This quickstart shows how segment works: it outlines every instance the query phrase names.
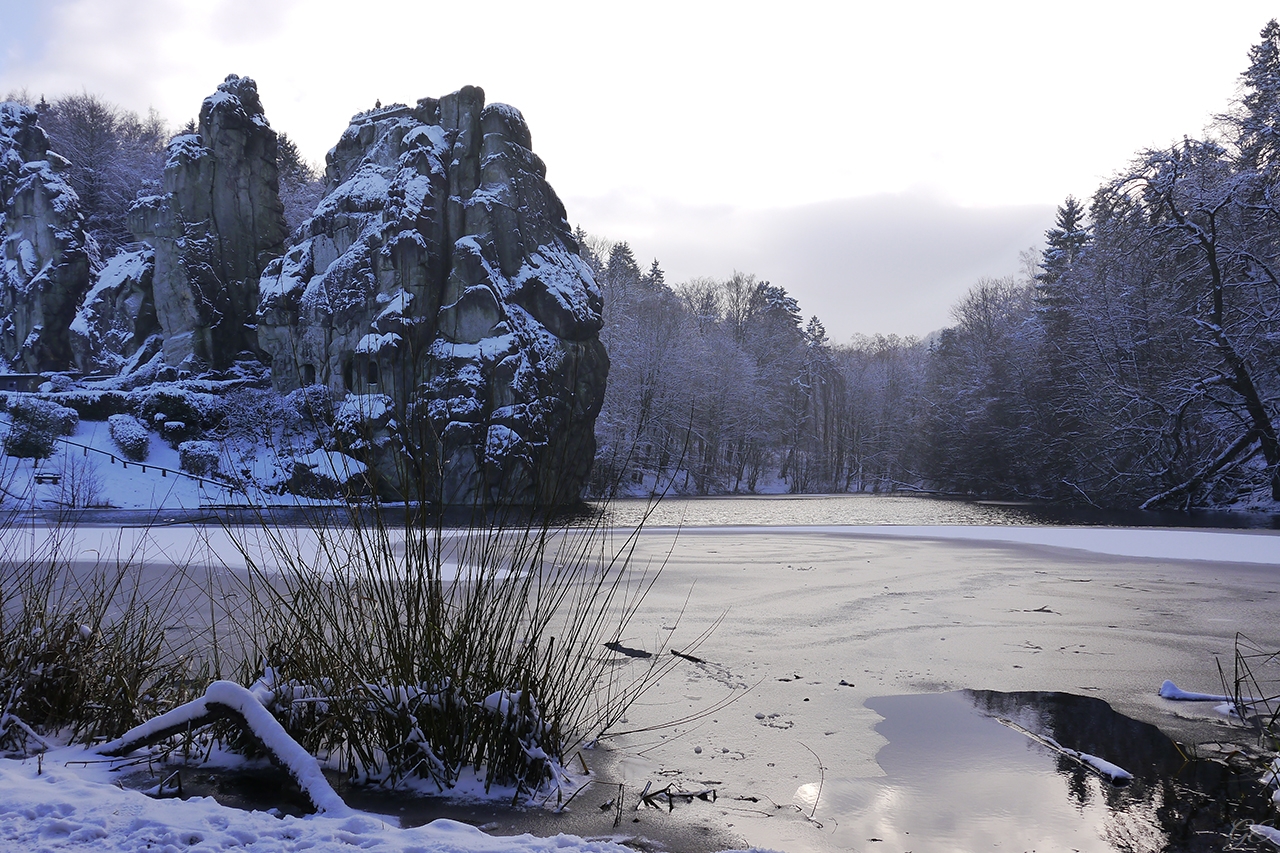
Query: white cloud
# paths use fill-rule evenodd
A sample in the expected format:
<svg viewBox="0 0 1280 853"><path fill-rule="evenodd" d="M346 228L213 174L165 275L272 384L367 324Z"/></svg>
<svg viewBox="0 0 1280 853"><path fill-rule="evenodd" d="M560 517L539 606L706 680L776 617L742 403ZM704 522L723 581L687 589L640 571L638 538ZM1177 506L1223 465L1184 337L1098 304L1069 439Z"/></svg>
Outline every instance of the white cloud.
<svg viewBox="0 0 1280 853"><path fill-rule="evenodd" d="M441 95L470 82L524 111L549 177L578 222L658 255L677 275L726 274L738 266L775 279L802 297L806 310L865 319L828 323L834 331L926 331L946 319L946 304L978 275L1013 271L1018 249L1038 243L1054 206L1069 194L1084 197L1139 149L1194 134L1226 107L1257 34L1276 9L1266 0L1240 0L1205 16L1195 0L1084 0L1055 6L997 0L900 4L795 0L781 6L657 0L642 5L498 0L476 5L365 0L356 7L276 0L49 0L0 0L5 6L0 42L0 93L25 86L32 96L88 90L135 111L154 106L176 126L185 122L229 71L256 78L270 122L296 140L307 157L320 160L354 113L371 105Z"/></svg>
<svg viewBox="0 0 1280 853"><path fill-rule="evenodd" d="M1019 253L1039 246L1054 217L1054 205L966 208L920 192L833 201L788 208L755 211L726 207L692 207L673 202L618 195L567 200L571 220L596 236L628 241L643 268L656 256L672 284L702 276L725 278L737 269L784 287L799 300L804 315L818 314L833 341L845 342L854 334L892 333L921 336L951 323L950 308L979 278L1020 273Z"/></svg>

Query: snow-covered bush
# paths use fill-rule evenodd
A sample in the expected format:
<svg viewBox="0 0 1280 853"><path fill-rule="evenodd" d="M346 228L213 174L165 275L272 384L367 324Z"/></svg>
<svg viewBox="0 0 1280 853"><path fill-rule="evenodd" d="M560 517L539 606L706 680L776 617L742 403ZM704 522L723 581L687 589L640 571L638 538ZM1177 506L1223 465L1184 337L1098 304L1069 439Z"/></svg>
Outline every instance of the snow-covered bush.
<svg viewBox="0 0 1280 853"><path fill-rule="evenodd" d="M219 398L214 394L186 389L177 384L166 384L136 390L130 394L141 420L147 423L162 423L166 421L181 421L192 429L213 427L221 418L221 407Z"/></svg>
<svg viewBox="0 0 1280 853"><path fill-rule="evenodd" d="M79 416L76 411L39 398L23 396L11 400L9 406L10 428L4 439L5 453L10 456L44 459L52 454L56 438L74 433L78 425Z"/></svg>
<svg viewBox="0 0 1280 853"><path fill-rule="evenodd" d="M159 424L161 437L167 444L176 449L185 441L193 438L195 431L186 422L174 420L166 420Z"/></svg>
<svg viewBox="0 0 1280 853"><path fill-rule="evenodd" d="M111 415L131 412L133 407L126 393L116 390L90 389L75 389L52 395L53 401L76 410L81 419L88 421L104 421Z"/></svg>
<svg viewBox="0 0 1280 853"><path fill-rule="evenodd" d="M125 414L119 414L108 417L109 432L113 441L127 459L138 462L145 461L149 453L150 435L146 427L133 416Z"/></svg>
<svg viewBox="0 0 1280 853"><path fill-rule="evenodd" d="M188 440L180 443L178 449L181 470L200 476L205 476L217 470L220 457L220 450L219 445L210 441L196 440Z"/></svg>
<svg viewBox="0 0 1280 853"><path fill-rule="evenodd" d="M122 733L147 717L186 700L194 683L187 656L166 637L176 599L172 596L140 595L140 568L126 561L87 576L74 574L66 560L18 556L6 551L0 564L0 644L0 749L28 753L47 747L46 735L53 733L84 743ZM70 532L54 528L49 535L56 537Z"/></svg>
<svg viewBox="0 0 1280 853"><path fill-rule="evenodd" d="M328 386L317 384L298 389L288 394L285 399L304 421L314 426L323 425L332 425L334 420L334 404L331 391Z"/></svg>
<svg viewBox="0 0 1280 853"><path fill-rule="evenodd" d="M334 418L334 431L341 448L348 451L363 451L384 445L390 440L389 432L393 427L394 416L393 402L389 396L381 394L349 395L337 408Z"/></svg>
<svg viewBox="0 0 1280 853"><path fill-rule="evenodd" d="M601 562L606 567L585 589L580 579L608 543L597 539L599 529L555 528L531 516L471 516L471 526L457 530L447 553L468 556L454 568L439 545L439 516L429 511L401 511L375 501L348 513L340 526L316 515L317 550L303 554L283 539L272 539L271 579L253 587L278 591L251 602L248 622L263 627L255 647L286 652L268 660L267 705L289 733L312 754L347 754L355 774L394 786L415 776L451 788L468 768L480 770L487 784L514 785L529 793L563 784L563 763L571 748L617 724L635 697L664 671L656 654L649 669L628 675L624 686L596 650L624 633L644 593L623 603L615 593L636 583L625 552ZM350 407L357 416L373 409L366 397ZM319 451L309 469L322 467Z"/></svg>

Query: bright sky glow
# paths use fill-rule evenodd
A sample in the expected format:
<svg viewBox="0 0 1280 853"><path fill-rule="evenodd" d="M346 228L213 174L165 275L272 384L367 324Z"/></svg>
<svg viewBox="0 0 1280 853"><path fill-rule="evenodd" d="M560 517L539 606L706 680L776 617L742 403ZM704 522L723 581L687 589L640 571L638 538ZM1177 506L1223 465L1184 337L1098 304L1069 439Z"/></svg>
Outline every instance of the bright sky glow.
<svg viewBox="0 0 1280 853"><path fill-rule="evenodd" d="M1199 134L1233 96L1251 44L1276 9L1272 3L1242 0L1207 10L1192 2L954 3L792 2L780 5L655 0L645 4L486 2L483 6L365 0L358 8L277 0L0 0L0 95L24 88L33 97L87 90L134 111L154 107L175 126L185 123L227 72L255 77L270 121L318 162L355 112L373 105L441 95L470 82L522 110L572 222L604 237L629 240L641 260L659 257L672 281L745 269L786 287L842 341L854 331L922 334L946 323L950 305L978 276L1014 273L1018 251L1037 243L1065 195L1085 196L1140 149ZM808 239L804 230L824 213L855 230ZM956 233L979 230L952 264Z"/></svg>

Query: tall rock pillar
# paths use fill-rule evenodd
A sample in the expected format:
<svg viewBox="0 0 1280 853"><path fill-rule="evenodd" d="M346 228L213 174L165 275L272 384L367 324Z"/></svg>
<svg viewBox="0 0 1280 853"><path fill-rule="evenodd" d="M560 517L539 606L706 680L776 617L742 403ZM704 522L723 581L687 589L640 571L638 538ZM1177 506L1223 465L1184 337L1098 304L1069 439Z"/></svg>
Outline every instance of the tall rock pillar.
<svg viewBox="0 0 1280 853"><path fill-rule="evenodd" d="M69 163L50 149L47 136L37 123L36 111L16 103L1 103L0 108L0 372L31 372L71 369L72 354L68 329L80 300L90 285L90 247L86 238L77 195L60 173Z"/></svg>
<svg viewBox="0 0 1280 853"><path fill-rule="evenodd" d="M191 369L227 367L243 350L257 351L256 317L259 278L269 262L282 254L287 231L278 189L277 136L266 120L253 79L231 75L202 103L197 134L179 135L170 144L164 175L164 195L140 201L132 216L142 234L155 247L154 296L156 312L164 337L166 363Z"/></svg>

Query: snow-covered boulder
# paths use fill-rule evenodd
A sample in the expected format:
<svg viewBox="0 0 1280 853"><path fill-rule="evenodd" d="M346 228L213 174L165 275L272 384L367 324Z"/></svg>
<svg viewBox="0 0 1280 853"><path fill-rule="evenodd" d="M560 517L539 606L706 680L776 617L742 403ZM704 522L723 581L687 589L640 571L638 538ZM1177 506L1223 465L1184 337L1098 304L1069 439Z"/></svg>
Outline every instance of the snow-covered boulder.
<svg viewBox="0 0 1280 853"><path fill-rule="evenodd" d="M165 362L174 367L222 369L232 364L242 351L257 348L251 325L258 301L258 280L266 264L282 252L287 232L278 190L277 135L266 121L254 80L231 75L202 103L197 134L180 135L170 142L164 176L164 194L138 201L130 214L131 231L155 247L154 306L164 337Z"/></svg>
<svg viewBox="0 0 1280 853"><path fill-rule="evenodd" d="M284 485L285 490L292 494L306 497L328 499L350 497L367 493L366 466L358 460L335 451L316 450L310 453L295 457L290 461L289 476Z"/></svg>
<svg viewBox="0 0 1280 853"><path fill-rule="evenodd" d="M91 249L85 234L78 196L60 174L68 162L49 149L48 137L37 123L37 112L18 103L0 103L0 369L19 372L34 372L69 369L74 365L68 330L80 299L90 286Z"/></svg>
<svg viewBox="0 0 1280 853"><path fill-rule="evenodd" d="M558 503L577 499L594 455L594 421L602 401L608 361L599 339L601 295L573 239L562 204L545 180L545 166L532 151L530 133L519 111L502 104L485 105L483 91L470 86L448 96L358 114L328 156L326 194L285 255L268 266L260 282L258 344L271 356L273 381L282 393L319 383L332 389L335 398L387 396L391 409L363 425L339 417L384 481L408 495L454 503L493 502Z"/></svg>

